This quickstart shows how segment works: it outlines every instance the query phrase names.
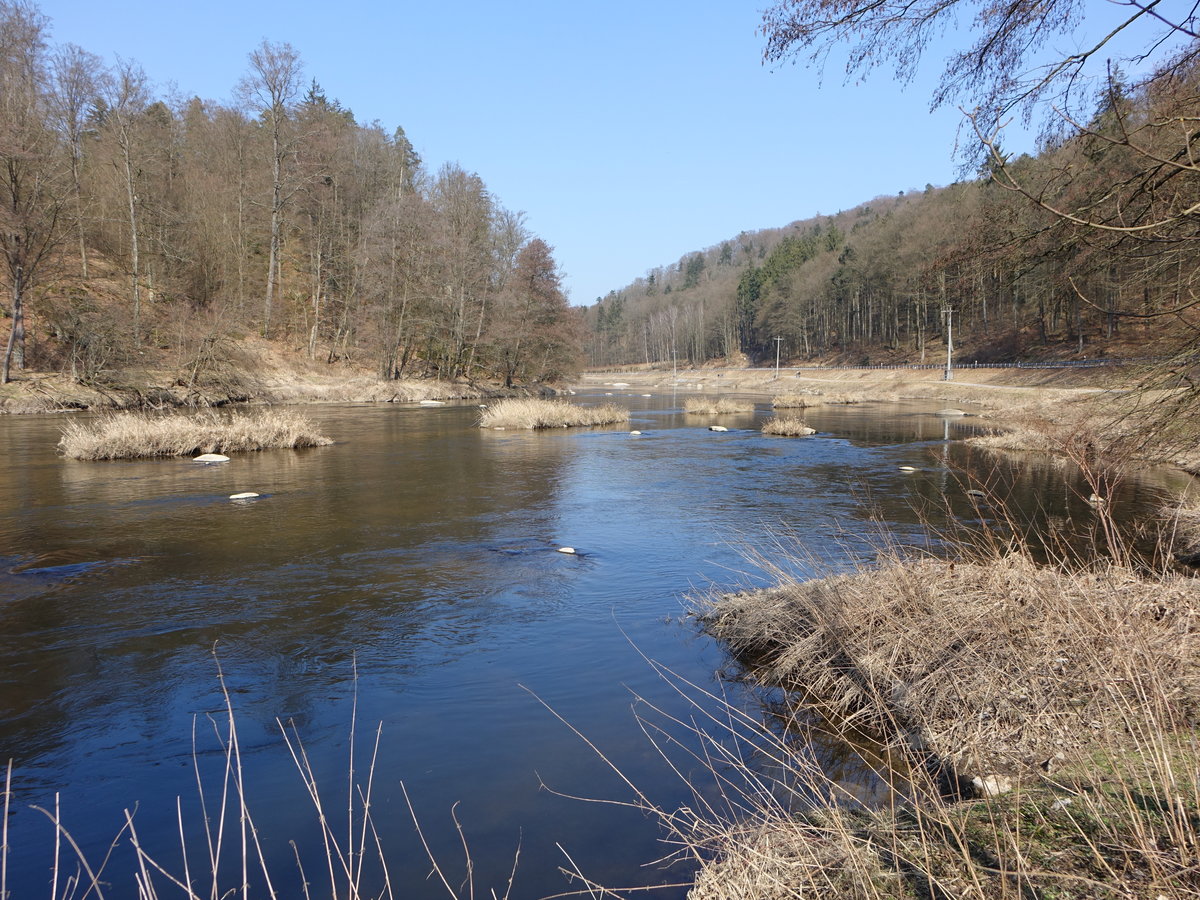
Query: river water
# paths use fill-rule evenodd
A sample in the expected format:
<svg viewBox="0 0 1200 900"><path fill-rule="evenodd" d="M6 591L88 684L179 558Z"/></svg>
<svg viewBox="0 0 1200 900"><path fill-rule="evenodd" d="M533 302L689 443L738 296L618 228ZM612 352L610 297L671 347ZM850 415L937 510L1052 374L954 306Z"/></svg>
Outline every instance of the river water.
<svg viewBox="0 0 1200 900"><path fill-rule="evenodd" d="M529 432L480 430L475 406L322 406L303 409L336 443L324 448L244 454L215 467L179 460L77 462L56 455L57 417L0 417L0 758L14 760L7 879L14 897L49 895L54 857L53 809L95 870L131 813L141 842L166 868L183 877L177 806L183 817L191 879L209 896L198 769L210 822L218 817L224 719L219 664L235 711L244 791L279 896L298 896L297 853L317 894L328 879L318 818L279 729L288 722L302 740L331 822L343 843L353 731L356 783L365 785L377 726L382 729L372 777L372 814L395 892L406 897L447 896L421 845L422 834L456 890L467 876L456 819L468 844L475 890L504 892L519 847L513 897L541 897L577 888L559 870L573 867L611 887L681 883L691 870L652 864L671 851L659 821L633 807L588 800L631 801L634 794L608 763L665 810L695 802L690 788L667 767L640 724L695 713L657 666L703 691L721 692L722 654L685 615L691 596L766 582L747 553L778 559L783 534L807 555L793 570L847 566L852 552L869 557L878 519L904 540L923 541L919 519L979 518L962 482L968 476L1002 489L1037 529L1089 531L1088 490L1070 471L1038 459L999 460L955 441L979 429L978 419L943 420L928 403L822 407L806 413L819 435L802 439L765 437L757 430L770 410L723 418L726 434L680 412L682 397L616 396L633 410L632 428ZM1119 510L1147 509L1187 486L1182 476L1147 473L1120 486ZM125 835L101 875L106 896L136 896L135 864ZM237 864L222 864L222 887L241 883ZM78 865L63 844L59 885ZM379 894L379 874L369 866L363 882ZM261 493L256 501L229 501L240 490ZM181 896L160 876L160 896ZM704 794L704 772L688 773ZM422 826L418 835L402 785Z"/></svg>

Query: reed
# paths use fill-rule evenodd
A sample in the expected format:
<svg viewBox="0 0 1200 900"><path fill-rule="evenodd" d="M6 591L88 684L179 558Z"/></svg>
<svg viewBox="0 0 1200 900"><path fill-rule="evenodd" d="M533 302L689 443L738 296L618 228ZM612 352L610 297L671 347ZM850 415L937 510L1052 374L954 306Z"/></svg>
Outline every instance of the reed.
<svg viewBox="0 0 1200 900"><path fill-rule="evenodd" d="M797 409L808 408L819 405L821 401L817 396L810 394L786 394L784 395L778 395L772 398L772 407L775 409Z"/></svg>
<svg viewBox="0 0 1200 900"><path fill-rule="evenodd" d="M564 401L535 398L508 398L490 405L482 411L478 426L485 428L506 428L539 429L619 424L628 422L630 415L628 408L611 403L585 407Z"/></svg>
<svg viewBox="0 0 1200 900"><path fill-rule="evenodd" d="M816 430L810 427L802 418L795 416L776 416L766 421L761 428L763 434L782 436L806 436L815 434Z"/></svg>
<svg viewBox="0 0 1200 900"><path fill-rule="evenodd" d="M707 631L724 642L748 681L786 694L762 710L762 720L733 709L708 717L714 731L702 735L726 804L705 809L679 835L701 863L691 900L803 897L920 898L1200 897L1200 683L1200 584L1167 570L1148 573L1120 563L1038 565L1023 551L974 550L953 561L886 554L877 565L801 582L783 576L775 588L706 598L696 610ZM803 735L818 729L854 752L870 734L880 777L894 786L882 804L866 806L815 765Z"/></svg>
<svg viewBox="0 0 1200 900"><path fill-rule="evenodd" d="M275 720L320 830L323 853L306 860L293 840L294 866L271 864L263 845L268 839L280 845L284 836L261 834L249 799L255 788L246 778L233 702L218 660L217 671L224 709L208 717L216 752L193 727L193 770L201 815L188 819L179 798L175 799L177 854L153 850L138 827L135 808L124 812L124 825L108 847L90 851L80 846L66 826L56 794L53 810L33 806L51 822L54 835L49 874L52 898L103 898L119 884L127 889L116 896L136 896L141 900L226 898L338 897L353 900L393 898L406 892L391 879L388 855L372 814L382 727L377 725L365 753L357 745L357 695L351 716L346 780L342 788L332 792L318 781L310 756L293 721ZM463 827L452 811L451 819L461 841L463 876L451 873L448 861L435 859L403 782L399 785L432 870L451 900L473 900L475 893L474 865ZM0 844L0 897L7 898L8 816L13 777L11 760L4 777L3 838ZM132 871L113 872L114 849L125 841L133 850ZM518 852L504 892L488 891L493 900L507 900L512 892Z"/></svg>
<svg viewBox="0 0 1200 900"><path fill-rule="evenodd" d="M213 411L196 414L163 414L128 412L106 414L93 422L70 421L63 426L58 450L67 457L84 460L101 460L239 452L278 448L297 448L327 445L333 442L316 429L305 417L290 411L268 410L259 412L224 415Z"/></svg>
<svg viewBox="0 0 1200 900"><path fill-rule="evenodd" d="M684 413L692 415L723 415L748 413L754 411L754 404L749 401L736 400L728 397L713 398L699 397L685 399L684 406Z"/></svg>

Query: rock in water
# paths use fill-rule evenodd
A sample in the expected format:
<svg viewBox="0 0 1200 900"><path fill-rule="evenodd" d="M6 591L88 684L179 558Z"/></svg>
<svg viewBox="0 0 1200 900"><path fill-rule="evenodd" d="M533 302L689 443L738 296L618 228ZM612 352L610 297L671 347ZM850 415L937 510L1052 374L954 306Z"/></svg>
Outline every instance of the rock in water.
<svg viewBox="0 0 1200 900"><path fill-rule="evenodd" d="M938 411L936 414L944 417L956 417L967 416L966 412L960 409L952 408L946 408Z"/></svg>
<svg viewBox="0 0 1200 900"><path fill-rule="evenodd" d="M229 500L243 500L256 498L260 497L260 494L255 492L243 492L230 495Z"/></svg>
<svg viewBox="0 0 1200 900"><path fill-rule="evenodd" d="M715 432L727 432L728 428L724 426L718 425L710 425L708 430Z"/></svg>
<svg viewBox="0 0 1200 900"><path fill-rule="evenodd" d="M557 552L574 555L577 552L575 548L567 546L557 548Z"/></svg>
<svg viewBox="0 0 1200 900"><path fill-rule="evenodd" d="M226 455L214 453L205 453L192 458L192 462L211 463L228 462L230 458Z"/></svg>

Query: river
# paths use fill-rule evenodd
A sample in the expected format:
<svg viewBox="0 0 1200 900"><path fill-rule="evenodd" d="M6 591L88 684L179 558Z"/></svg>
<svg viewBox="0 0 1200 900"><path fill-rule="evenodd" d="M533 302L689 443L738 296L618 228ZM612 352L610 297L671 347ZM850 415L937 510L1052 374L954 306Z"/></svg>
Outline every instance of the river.
<svg viewBox="0 0 1200 900"><path fill-rule="evenodd" d="M210 821L221 792L222 671L236 716L244 788L277 893L298 896L297 853L313 885L327 881L319 822L279 729L289 722L302 740L338 837L345 829L352 727L356 782L365 786L377 726L382 731L372 777L372 816L397 895L446 897L419 839L423 835L456 890L467 874L455 818L468 844L475 889L503 894L519 847L513 897L539 897L579 888L558 870L577 866L591 880L614 887L684 882L691 869L652 864L672 850L657 819L628 806L586 800L630 801L634 794L608 763L665 810L694 802L691 789L667 767L640 724L691 715L690 703L655 668L720 694L723 653L686 616L691 596L766 582L753 553L782 562L781 543L804 549L794 571L846 567L853 553L869 557L878 520L904 541L923 541L922 514L937 524L980 517L961 480L970 476L1002 490L1036 529L1089 531L1088 490L1071 472L1036 458L995 458L956 441L980 428L977 418L943 420L932 404L900 403L821 407L806 413L819 435L801 439L766 437L757 432L769 409L720 419L729 432L708 432L708 419L684 416L680 397L625 395L634 417L629 428L529 433L478 429L476 406L316 406L303 409L336 443L325 448L243 454L220 466L177 460L78 462L57 456L58 417L0 417L0 758L13 760L7 886L15 898L49 894L55 841L49 817L57 801L63 825L97 868L131 812L141 841L167 869L182 876L177 800L182 811L192 880L205 897L207 856L195 770L201 771ZM1143 512L1185 485L1184 476L1150 472L1121 484L1118 509ZM102 873L106 896L137 896L127 834ZM59 883L78 866L63 844ZM224 863L222 886L237 886L241 871ZM182 896L156 873L160 896ZM369 867L363 882L380 893L379 874ZM253 501L229 501L240 490L260 493ZM422 826L418 835L401 783Z"/></svg>

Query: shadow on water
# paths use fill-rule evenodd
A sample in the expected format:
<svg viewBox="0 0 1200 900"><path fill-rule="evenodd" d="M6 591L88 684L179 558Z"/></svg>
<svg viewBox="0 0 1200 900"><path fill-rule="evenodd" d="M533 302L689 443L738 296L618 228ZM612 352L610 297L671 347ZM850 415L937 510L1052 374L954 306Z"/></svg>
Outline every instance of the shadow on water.
<svg viewBox="0 0 1200 900"><path fill-rule="evenodd" d="M731 430L714 433L669 395L614 397L632 408L630 427L542 433L481 431L472 405L420 408L390 405L304 409L337 443L313 450L244 454L213 468L178 459L84 464L56 456L57 420L0 416L0 755L16 761L9 882L17 896L43 888L50 851L46 824L29 805L52 806L57 791L73 836L88 848L105 848L133 804L146 839L172 858L176 795L189 822L198 823L192 736L196 724L200 759L219 760L207 716L223 708L212 654L216 646L239 718L246 781L272 866L294 872L292 839L306 859L322 857L322 839L276 722L295 722L320 780L344 794L352 715L364 733L383 723L373 811L394 866L392 879L409 896L439 896L399 787L404 781L438 857L457 859L459 836L449 816L453 805L470 838L477 886L502 888L520 840L519 894L538 896L565 890L561 844L592 879L620 886L674 882L687 874L642 866L665 853L658 824L625 808L577 802L563 795L629 800L629 791L600 758L541 705L558 710L666 809L693 799L647 741L630 707L646 701L680 716L688 707L645 658L719 694L723 652L680 618L691 594L767 583L747 551L780 561L781 533L800 543L808 555L791 564L799 578L870 555L877 521L903 542L926 543L926 521L938 528L991 515L964 492L967 482L991 485L1022 513L1031 533L1089 530L1076 476L1040 462L986 456L952 441L978 427L969 421L949 424L915 403L806 410L819 435L798 440L761 435L768 408L719 420ZM1153 475L1124 482L1114 506L1136 515L1179 486ZM263 495L250 504L227 499L244 490ZM832 766L834 749L814 748Z"/></svg>

